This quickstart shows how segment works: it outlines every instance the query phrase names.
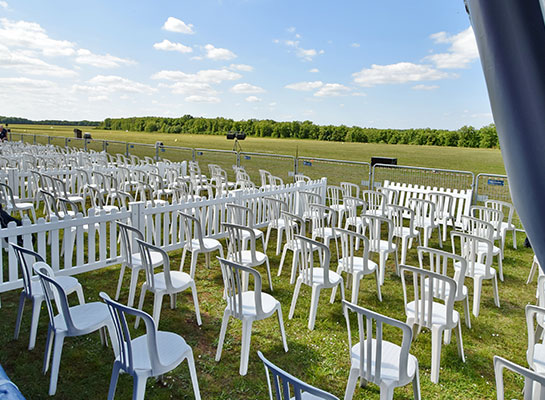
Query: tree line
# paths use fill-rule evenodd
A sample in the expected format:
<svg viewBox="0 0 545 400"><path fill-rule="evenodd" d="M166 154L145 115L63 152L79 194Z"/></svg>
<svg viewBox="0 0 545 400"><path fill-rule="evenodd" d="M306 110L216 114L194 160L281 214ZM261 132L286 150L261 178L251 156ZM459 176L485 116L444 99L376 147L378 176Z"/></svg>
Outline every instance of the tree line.
<svg viewBox="0 0 545 400"><path fill-rule="evenodd" d="M185 115L179 118L145 117L121 118L108 118L98 125L98 129L169 133L176 134L209 134L222 135L231 131L241 131L251 136L260 137L310 139L330 141L372 143L405 144L465 147L495 148L499 147L498 137L495 126L491 124L477 129L471 126L464 126L457 130L429 129L383 129L341 125L317 125L310 121L303 121L279 122L272 120L261 120L253 119L237 121L225 118L202 118Z"/></svg>
<svg viewBox="0 0 545 400"><path fill-rule="evenodd" d="M98 126L102 123L99 121L92 121L84 120L78 121L56 120L42 120L36 121L24 118L14 117L0 116L0 124L16 124L39 125L53 125L76 126Z"/></svg>

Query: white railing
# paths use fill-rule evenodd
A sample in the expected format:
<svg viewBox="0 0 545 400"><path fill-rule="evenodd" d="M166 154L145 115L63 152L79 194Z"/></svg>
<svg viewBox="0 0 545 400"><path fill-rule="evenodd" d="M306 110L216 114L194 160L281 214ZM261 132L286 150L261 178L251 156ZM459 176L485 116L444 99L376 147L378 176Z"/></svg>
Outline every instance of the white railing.
<svg viewBox="0 0 545 400"><path fill-rule="evenodd" d="M42 217L36 224L32 224L28 218L24 218L22 227L12 222L4 229L0 229L1 254L0 259L0 293L22 287L22 283L14 251L6 245L7 242L20 243L25 247L38 252L52 267L60 275L72 275L118 264L122 261L119 249L117 221L124 221L140 229L147 240L170 251L183 248L184 239L177 211L185 211L199 216L202 222L203 235L221 239L227 235L220 224L227 221L226 204L233 203L251 206L254 211L256 227L265 227L268 221L264 198L272 196L286 201L293 212L300 213L300 203L298 193L302 191L312 191L325 194L328 179L323 179L306 183L301 182L270 189L240 190L226 196L189 202L160 205L153 207L143 202L129 203L129 210L123 209L109 213L90 210L88 217L80 214L73 218L67 217L61 220L54 217L47 223Z"/></svg>

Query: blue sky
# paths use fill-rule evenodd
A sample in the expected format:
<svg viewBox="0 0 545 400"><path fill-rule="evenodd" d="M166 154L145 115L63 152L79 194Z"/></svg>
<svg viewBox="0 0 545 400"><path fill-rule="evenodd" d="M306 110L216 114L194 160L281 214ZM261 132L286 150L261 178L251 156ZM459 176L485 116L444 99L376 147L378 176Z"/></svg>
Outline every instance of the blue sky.
<svg viewBox="0 0 545 400"><path fill-rule="evenodd" d="M38 119L84 119L101 120L107 117L191 115L240 119L310 120L319 124L340 124L385 128L458 128L466 124L478 127L493 122L474 37L462 1L406 0L287 1L271 0L87 1L0 0L0 114Z"/></svg>

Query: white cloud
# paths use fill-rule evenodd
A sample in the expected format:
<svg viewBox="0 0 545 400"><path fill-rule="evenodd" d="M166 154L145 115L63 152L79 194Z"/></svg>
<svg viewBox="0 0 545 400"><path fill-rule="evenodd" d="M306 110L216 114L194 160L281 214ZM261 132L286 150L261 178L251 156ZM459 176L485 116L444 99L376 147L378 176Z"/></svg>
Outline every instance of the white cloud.
<svg viewBox="0 0 545 400"><path fill-rule="evenodd" d="M94 102L101 102L108 101L109 99L109 97L105 95L99 95L95 96L89 96L88 99L89 101Z"/></svg>
<svg viewBox="0 0 545 400"><path fill-rule="evenodd" d="M75 43L64 40L56 40L49 37L44 29L37 23L22 21L11 21L5 18L0 18L0 43L10 48L23 48L29 50L33 50L41 52L44 56L69 56L75 54Z"/></svg>
<svg viewBox="0 0 545 400"><path fill-rule="evenodd" d="M54 82L47 80L40 80L23 77L16 77L12 78L0 78L0 85L4 92L8 90L25 91L32 90L46 90L51 89L57 86Z"/></svg>
<svg viewBox="0 0 545 400"><path fill-rule="evenodd" d="M89 65L100 68L114 68L119 67L123 65L133 65L137 63L133 60L116 57L109 54L103 55L95 54L90 51L86 49L78 49L77 52L76 62L80 64L84 64Z"/></svg>
<svg viewBox="0 0 545 400"><path fill-rule="evenodd" d="M230 89L230 91L236 93L249 94L253 94L262 93L266 91L262 88L258 86L253 85L246 83L240 83L235 85Z"/></svg>
<svg viewBox="0 0 545 400"><path fill-rule="evenodd" d="M327 83L320 88L313 96L320 97L335 97L347 94L351 89L341 84L335 83Z"/></svg>
<svg viewBox="0 0 545 400"><path fill-rule="evenodd" d="M144 94L150 94L157 91L157 89L145 84L137 82L115 75L97 75L88 81L83 85L78 84L72 85L72 91L77 92L83 92L93 96L99 96L117 92L137 93Z"/></svg>
<svg viewBox="0 0 545 400"><path fill-rule="evenodd" d="M438 85L430 85L420 84L412 87L413 90L430 91L440 88L439 87Z"/></svg>
<svg viewBox="0 0 545 400"><path fill-rule="evenodd" d="M260 102L262 101L261 98L260 98L256 96L249 96L245 98L245 101L250 102Z"/></svg>
<svg viewBox="0 0 545 400"><path fill-rule="evenodd" d="M278 104L276 102L272 102L270 103L269 104L270 107L274 107Z"/></svg>
<svg viewBox="0 0 545 400"><path fill-rule="evenodd" d="M173 94L180 94L190 96L196 95L203 96L216 96L218 93L210 84L198 82L177 82L171 85L161 85L159 86L171 88Z"/></svg>
<svg viewBox="0 0 545 400"><path fill-rule="evenodd" d="M320 55L326 52L323 50L309 49L305 49L300 46L300 40L286 40L282 42L288 47L291 48L295 52L296 56L306 61L311 61L316 55L320 54ZM276 39L272 41L278 44L282 41Z"/></svg>
<svg viewBox="0 0 545 400"><path fill-rule="evenodd" d="M230 69L235 70L247 72L251 72L255 69L252 66L244 64L231 64L229 67Z"/></svg>
<svg viewBox="0 0 545 400"><path fill-rule="evenodd" d="M359 43L355 43L355 42L350 45L350 46L354 48L359 48L360 46L360 44Z"/></svg>
<svg viewBox="0 0 545 400"><path fill-rule="evenodd" d="M211 44L207 44L204 48L206 51L206 58L208 58L214 60L229 60L237 57L236 54L229 50L224 48L217 48Z"/></svg>
<svg viewBox="0 0 545 400"><path fill-rule="evenodd" d="M162 28L167 31L186 34L194 34L193 25L191 24L187 24L181 20L174 17L169 17L164 24Z"/></svg>
<svg viewBox="0 0 545 400"><path fill-rule="evenodd" d="M469 28L455 35L450 35L445 32L439 32L431 35L430 37L435 43L442 44L450 44L448 52L435 54L425 57L424 60L434 63L437 68L444 69L454 69L467 68L469 64L479 58L478 49L472 27L470 26Z"/></svg>
<svg viewBox="0 0 545 400"><path fill-rule="evenodd" d="M153 47L158 50L169 51L174 51L182 53L190 53L194 50L191 47L183 45L183 44L170 41L166 39L161 42L157 43L154 44Z"/></svg>
<svg viewBox="0 0 545 400"><path fill-rule="evenodd" d="M4 9L8 9L8 3L5 1L0 1L0 7Z"/></svg>
<svg viewBox="0 0 545 400"><path fill-rule="evenodd" d="M10 69L20 74L29 75L41 75L59 77L64 78L73 77L77 75L75 71L56 65L48 63L37 57L29 55L23 51L4 51L6 47L0 45L0 49L3 56L0 64L0 68L6 69Z"/></svg>
<svg viewBox="0 0 545 400"><path fill-rule="evenodd" d="M289 84L285 86L285 88L300 91L310 91L319 88L323 86L323 82L321 81L314 81L312 82L301 82Z"/></svg>
<svg viewBox="0 0 545 400"><path fill-rule="evenodd" d="M319 71L319 69L315 68L313 68L308 71L311 73L318 73Z"/></svg>
<svg viewBox="0 0 545 400"><path fill-rule="evenodd" d="M292 27L287 28L286 31L290 33L295 33L296 29L296 28L292 26Z"/></svg>
<svg viewBox="0 0 545 400"><path fill-rule="evenodd" d="M384 65L378 65L374 64L368 69L365 68L358 72L351 74L354 78L355 83L365 87L369 87L382 84L400 84L410 82L427 81L431 81L454 77L454 75L438 70L428 65L417 64L406 62L401 62L396 64Z"/></svg>
<svg viewBox="0 0 545 400"><path fill-rule="evenodd" d="M185 101L193 103L218 103L222 101L217 97L211 96L204 96L194 95L185 98Z"/></svg>
<svg viewBox="0 0 545 400"><path fill-rule="evenodd" d="M174 71L164 70L154 74L151 78L159 80L163 79L167 80L185 82L199 82L213 84L218 84L224 81L228 81L240 79L242 75L238 73L224 69L214 70L201 70L194 74L182 72L183 71Z"/></svg>

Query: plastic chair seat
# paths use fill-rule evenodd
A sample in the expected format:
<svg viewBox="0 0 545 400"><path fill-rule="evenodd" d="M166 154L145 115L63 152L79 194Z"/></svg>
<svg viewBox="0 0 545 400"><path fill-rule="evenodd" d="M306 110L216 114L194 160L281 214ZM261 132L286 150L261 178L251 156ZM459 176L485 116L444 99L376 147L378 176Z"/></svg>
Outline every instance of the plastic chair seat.
<svg viewBox="0 0 545 400"><path fill-rule="evenodd" d="M487 268L485 264L476 262L475 264L474 262L474 276L484 276L486 280L487 279L492 279L494 276L496 271L493 267L489 267L489 269L491 273L489 276L487 273ZM455 262L454 265L455 268L458 269L460 268L458 262ZM468 267L468 273L467 271L466 276L471 277Z"/></svg>
<svg viewBox="0 0 545 400"><path fill-rule="evenodd" d="M93 332L97 330L97 326L101 321L107 322L109 322L111 318L106 304L98 302L93 302L70 307L70 313L74 325L78 330L78 336ZM62 330L67 330L64 317L60 314L57 314L54 319L56 328Z"/></svg>
<svg viewBox="0 0 545 400"><path fill-rule="evenodd" d="M324 269L322 268L313 268L312 275L312 284L323 285L324 285ZM331 270L329 270L329 280L328 284L335 285L342 281L342 277L338 274L335 272Z"/></svg>
<svg viewBox="0 0 545 400"><path fill-rule="evenodd" d="M256 238L259 238L263 236L263 231L260 230L256 228L253 228L254 233ZM249 238L250 237L250 233L246 231L242 231L242 238L245 239Z"/></svg>
<svg viewBox="0 0 545 400"><path fill-rule="evenodd" d="M151 256L151 260L154 267L161 265L163 263L163 259L161 254L156 252L151 251L153 252L150 252ZM132 254L132 266L133 268L137 267L139 268L143 268L140 253L136 253Z"/></svg>
<svg viewBox="0 0 545 400"><path fill-rule="evenodd" d="M447 309L445 305L441 303L434 302L432 310L432 325L439 325L446 326L447 321L446 317ZM406 305L406 312L407 318L415 318L415 302L413 301ZM453 323L458 325L459 317L459 313L455 310L453 310ZM427 320L428 314L428 310L426 305L423 310L424 316L421 315L421 312L419 312L419 317Z"/></svg>
<svg viewBox="0 0 545 400"><path fill-rule="evenodd" d="M486 243L484 243L480 242L478 245L478 252L479 254L483 253L486 254L488 250ZM501 253L499 252L501 251L499 247L494 245L493 247L492 254L494 256L495 256ZM493 238L497 240L499 238Z"/></svg>
<svg viewBox="0 0 545 400"><path fill-rule="evenodd" d="M247 291L242 293L242 312L245 317L252 317L257 315L255 303L255 291ZM279 306L279 301L272 296L266 293L261 293L262 308L266 318L267 317L273 314ZM228 305L227 308L231 307L230 306L230 300L228 297L227 301Z"/></svg>
<svg viewBox="0 0 545 400"><path fill-rule="evenodd" d="M353 260L353 268L354 272L363 272L364 270L364 261L363 257L355 257L354 255ZM367 267L368 271L375 271L378 266L374 261L368 259L367 263ZM348 266L345 267L343 258L338 260L338 264L342 269L344 271L348 271Z"/></svg>
<svg viewBox="0 0 545 400"><path fill-rule="evenodd" d="M462 289L462 295L456 298L455 300L458 301L462 300L466 298L468 294L468 290L465 284ZM447 298L450 292L450 287L447 285L445 285L444 288L441 289L444 290L444 296ZM430 280L426 279L425 284L425 290L427 293L429 285L429 281Z"/></svg>
<svg viewBox="0 0 545 400"><path fill-rule="evenodd" d="M192 350L182 337L175 333L163 331L156 332L158 358L166 371L170 370L181 362L185 356L186 351ZM149 339L147 335L143 335L131 341L134 366L135 370L142 370L136 372L148 371L152 374L148 345ZM115 359L119 362L119 356ZM152 372L157 374L157 371Z"/></svg>
<svg viewBox="0 0 545 400"><path fill-rule="evenodd" d="M381 355L382 359L380 374L382 381L399 381L399 372L400 368L399 363L401 347L393 343L383 340L382 343ZM351 356L352 368L356 368L359 369L360 363L360 355L361 351L359 342L351 348ZM408 377L413 377L417 370L418 363L416 357L409 353L408 359L407 372ZM372 370L373 372L376 358L376 340L372 338ZM364 343L364 347L367 347L367 339ZM366 363L367 359L364 359L364 363Z"/></svg>
<svg viewBox="0 0 545 400"><path fill-rule="evenodd" d="M70 276L56 276L55 279L65 291L68 294L74 292L77 287L81 286L77 278ZM40 282L38 277L36 275L31 282L31 288L33 296L38 297L43 295L43 288Z"/></svg>
<svg viewBox="0 0 545 400"><path fill-rule="evenodd" d="M312 233L313 238L314 237L327 238L340 237L340 233L336 232L333 228L329 227L325 227L327 228L322 228L314 229Z"/></svg>
<svg viewBox="0 0 545 400"><path fill-rule="evenodd" d="M243 250L245 251L241 251L241 258L235 261L244 265L248 265L252 264L252 251L250 250ZM255 251L255 257L257 265L260 265L265 262L267 258L266 254L263 253L258 251Z"/></svg>
<svg viewBox="0 0 545 400"><path fill-rule="evenodd" d="M395 227L394 230L393 236L400 237L415 237L419 235L419 231L417 229L413 229L412 233L409 227Z"/></svg>
<svg viewBox="0 0 545 400"><path fill-rule="evenodd" d="M171 282L174 289L181 289L188 286L193 280L190 275L184 272L178 271L170 271ZM155 286L156 290L165 291L167 290L165 279L165 274L162 272L154 275Z"/></svg>
<svg viewBox="0 0 545 400"><path fill-rule="evenodd" d="M375 247L375 243L377 242L371 241L371 246L370 251L379 252L392 252L396 251L397 244L393 243L389 243L389 241L385 240L380 240L378 244L379 244L379 248L377 250Z"/></svg>
<svg viewBox="0 0 545 400"><path fill-rule="evenodd" d="M203 239L204 248L200 248L200 243L198 239L192 239L191 244L191 251L197 250L204 251L209 252L207 251L212 251L221 247L222 247L221 243L217 240L212 238L203 238L202 241Z"/></svg>

